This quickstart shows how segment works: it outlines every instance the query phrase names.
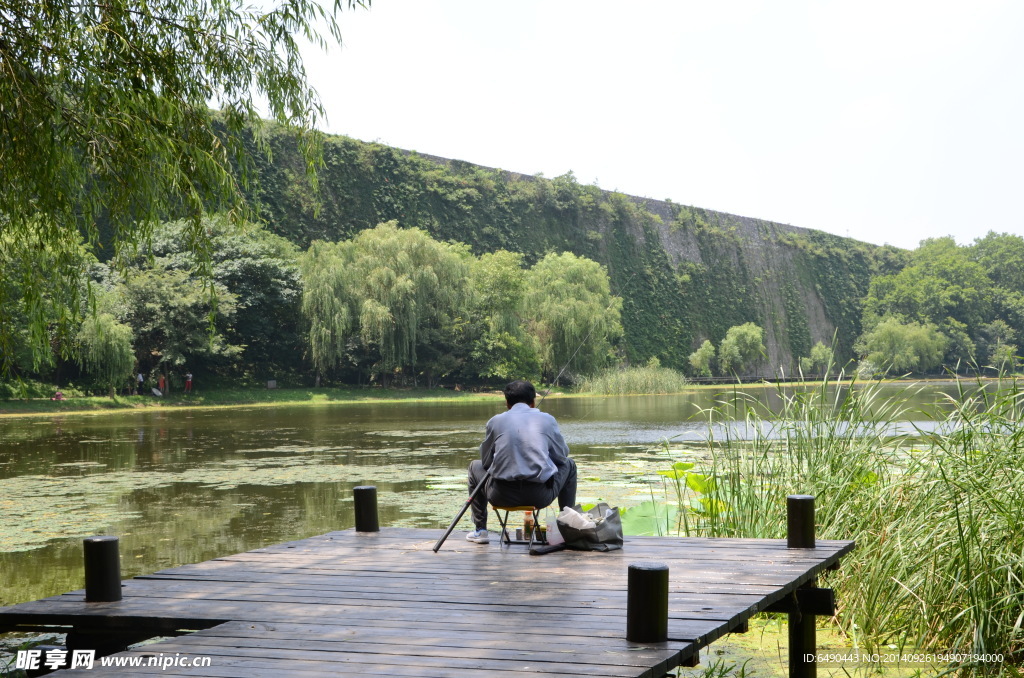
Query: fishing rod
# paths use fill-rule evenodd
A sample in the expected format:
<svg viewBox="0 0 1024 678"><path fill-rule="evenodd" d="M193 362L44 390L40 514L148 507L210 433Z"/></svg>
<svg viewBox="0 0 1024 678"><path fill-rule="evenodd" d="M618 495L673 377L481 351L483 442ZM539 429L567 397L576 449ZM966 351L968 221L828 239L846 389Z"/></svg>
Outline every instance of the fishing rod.
<svg viewBox="0 0 1024 678"><path fill-rule="evenodd" d="M440 539L435 544L432 550L436 553L450 535L467 511L480 490L486 485L491 476L490 470L485 470L485 474L482 480L474 487L465 503L461 508ZM555 384L581 349L590 338L597 326L595 322L586 336L578 345L556 376L554 380ZM541 404L546 396L552 391L549 387L542 395L536 406ZM616 298L615 296L605 310L605 312L614 305ZM635 271L629 280L636 275Z"/></svg>

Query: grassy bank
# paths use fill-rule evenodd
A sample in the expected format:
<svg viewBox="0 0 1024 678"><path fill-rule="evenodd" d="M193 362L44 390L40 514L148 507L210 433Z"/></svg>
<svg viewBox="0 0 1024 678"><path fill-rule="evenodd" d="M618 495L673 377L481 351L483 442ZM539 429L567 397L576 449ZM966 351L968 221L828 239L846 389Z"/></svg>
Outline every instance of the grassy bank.
<svg viewBox="0 0 1024 678"><path fill-rule="evenodd" d="M436 389L358 388L341 389L329 388L269 389L263 388L226 388L213 390L201 390L189 395L174 392L164 397L146 396L118 396L114 397L78 396L61 401L39 398L0 400L0 417L128 411L152 408L185 408L293 405L353 402L352 403L407 400L424 401L467 400L494 397L493 392L471 392Z"/></svg>
<svg viewBox="0 0 1024 678"><path fill-rule="evenodd" d="M900 396L882 396L875 383L834 390L828 382L780 393L782 413L766 413L760 401L740 393L707 412L709 419L724 426L725 433L700 448L673 447L680 461L664 471L665 494L637 513L631 529L644 532L639 523L648 522L648 531L686 535L782 538L785 534L785 497L790 494L816 495L818 538L857 540L857 548L825 584L836 588L841 610L836 620L856 646L875 653L889 647L978 655L1002 654L1004 662L970 662L954 668L960 675L1018 675L1024 653L1024 430L1021 426L1024 396L1014 381L993 386L961 382L951 415L934 431L895 431L891 422L900 420L913 394L911 387ZM737 426L736 421L748 435L734 436Z"/></svg>

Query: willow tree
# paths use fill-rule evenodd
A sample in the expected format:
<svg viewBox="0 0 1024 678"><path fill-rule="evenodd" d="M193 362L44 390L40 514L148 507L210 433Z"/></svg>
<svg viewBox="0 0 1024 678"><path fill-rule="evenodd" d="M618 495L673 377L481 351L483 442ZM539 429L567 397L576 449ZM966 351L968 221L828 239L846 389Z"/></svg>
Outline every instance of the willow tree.
<svg viewBox="0 0 1024 678"><path fill-rule="evenodd" d="M572 374L586 374L607 365L612 357L613 345L623 334L620 318L622 299L611 294L608 274L598 262L566 252L561 254L548 254L530 269L524 303L531 333L537 346L543 373L557 381L563 367Z"/></svg>
<svg viewBox="0 0 1024 678"><path fill-rule="evenodd" d="M36 371L43 365L53 365L53 349L67 357L73 355L80 318L73 310L87 294L86 279L75 276L66 279L61 273L69 267L78 273L88 271L97 264L95 257L85 251L80 241L40 243L18 237L4 229L0 234L0 377L11 372ZM33 303L16 303L16 300L32 298L38 296ZM0 226L6 226L0 215Z"/></svg>
<svg viewBox="0 0 1024 678"><path fill-rule="evenodd" d="M0 163L5 181L0 196L0 228L12 238L0 240L0 250L18 244L24 252L49 251L60 256L47 277L0 298L0 336L17 333L16 319L19 306L35 328L44 327L55 303L44 287L53 280L66 288L74 288L83 272L74 250L82 238L92 250L102 241L98 220L110 225L103 239L113 253L145 246L154 225L163 218L177 215L191 218L188 245L208 259L209 240L198 219L204 210L244 212L243 190L255 167L244 142L251 129L258 142L264 114L296 131L309 172L318 164L320 137L312 130L325 113L302 68L299 38L324 46L326 37L341 39L337 18L343 6L366 5L370 0L332 0L326 10L319 0L279 0L271 10L243 0L39 0L0 0ZM38 357L50 349L37 330L34 345ZM78 326L74 312L61 322Z"/></svg>
<svg viewBox="0 0 1024 678"><path fill-rule="evenodd" d="M115 396L117 386L124 383L130 376L135 363L135 357L132 344L133 334L131 328L121 323L110 313L101 312L86 317L78 333L79 349L79 360L83 367L103 384L108 387L111 399Z"/></svg>
<svg viewBox="0 0 1024 678"><path fill-rule="evenodd" d="M437 358L451 354L459 319L465 312L471 256L466 246L436 241L419 228L401 228L394 221L363 231L352 239L335 244L314 243L303 260L303 312L310 324L311 359L319 372L337 365L346 352L346 342L354 340L379 352L380 360L372 369L385 376L398 370L414 376L424 370L428 377L446 368ZM433 360L417 361L425 351L434 353Z"/></svg>
<svg viewBox="0 0 1024 678"><path fill-rule="evenodd" d="M940 365L944 354L947 339L934 324L923 324L915 322L901 322L899 318L890 316L885 318L873 328L860 337L855 347L866 360L878 367L884 372L904 372L908 371L925 372Z"/></svg>
<svg viewBox="0 0 1024 678"><path fill-rule="evenodd" d="M320 381L321 375L338 365L344 357L346 339L351 335L354 324L344 285L345 281L343 243L329 243L314 241L300 260L300 267L303 291L301 309L309 325L308 338L311 361L317 374L317 386Z"/></svg>

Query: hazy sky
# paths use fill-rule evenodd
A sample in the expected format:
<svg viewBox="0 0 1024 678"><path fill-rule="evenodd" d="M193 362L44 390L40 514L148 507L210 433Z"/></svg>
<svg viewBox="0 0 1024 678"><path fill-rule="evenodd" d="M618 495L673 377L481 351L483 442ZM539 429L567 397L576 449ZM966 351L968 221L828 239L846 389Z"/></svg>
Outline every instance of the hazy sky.
<svg viewBox="0 0 1024 678"><path fill-rule="evenodd" d="M991 230L1024 234L1020 201L1024 191L1024 2L973 0L969 2L851 1L612 2L603 0L373 0L372 8L343 14L344 46L307 56L307 67L329 113L327 132L549 178L572 170L579 181L613 190L832 232L875 243L913 248L922 238L952 235L963 245Z"/></svg>

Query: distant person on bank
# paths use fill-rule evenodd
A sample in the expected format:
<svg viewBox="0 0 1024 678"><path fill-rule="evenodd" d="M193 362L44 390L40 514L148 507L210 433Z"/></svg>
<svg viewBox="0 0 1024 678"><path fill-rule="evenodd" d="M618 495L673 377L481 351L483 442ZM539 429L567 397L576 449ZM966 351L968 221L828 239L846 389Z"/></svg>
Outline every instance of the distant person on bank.
<svg viewBox="0 0 1024 678"><path fill-rule="evenodd" d="M485 437L480 449L480 458L469 465L469 488L471 492L489 471L490 476L483 490L474 497L471 507L475 530L467 535L467 541L484 544L489 542L487 527L487 502L500 506L528 506L546 507L557 499L559 509L576 504L577 470L575 462L569 456L569 449L553 416L535 408L536 390L529 381L517 380L508 384L504 390L507 411L494 416L487 422Z"/></svg>

